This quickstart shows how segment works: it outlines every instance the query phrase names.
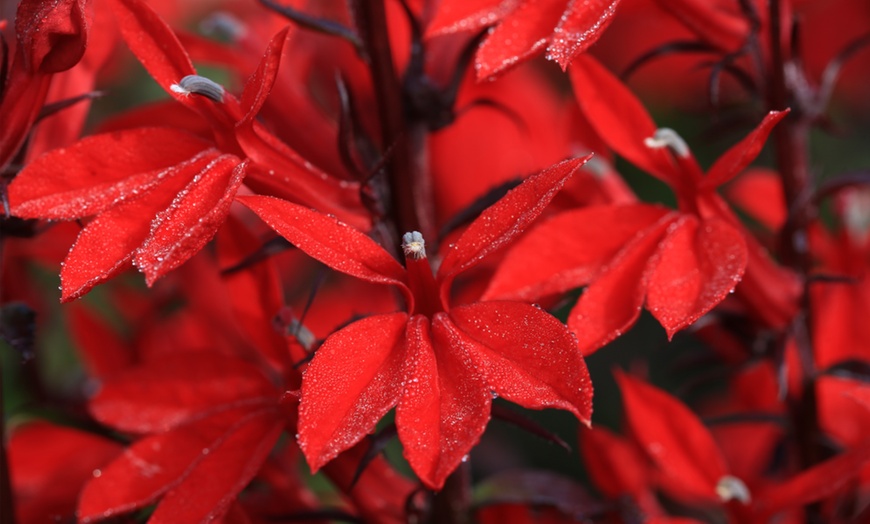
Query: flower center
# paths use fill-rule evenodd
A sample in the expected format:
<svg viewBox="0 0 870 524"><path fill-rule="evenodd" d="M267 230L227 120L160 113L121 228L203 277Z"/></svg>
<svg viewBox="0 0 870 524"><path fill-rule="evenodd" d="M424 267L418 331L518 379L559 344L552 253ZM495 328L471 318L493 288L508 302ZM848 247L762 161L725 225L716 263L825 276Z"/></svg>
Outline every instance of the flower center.
<svg viewBox="0 0 870 524"><path fill-rule="evenodd" d="M438 312L443 311L439 298L438 286L427 259L425 248L425 242L420 232L414 231L403 234L402 248L405 255L408 283L415 300L414 310L408 313L413 314L422 314L430 317Z"/></svg>

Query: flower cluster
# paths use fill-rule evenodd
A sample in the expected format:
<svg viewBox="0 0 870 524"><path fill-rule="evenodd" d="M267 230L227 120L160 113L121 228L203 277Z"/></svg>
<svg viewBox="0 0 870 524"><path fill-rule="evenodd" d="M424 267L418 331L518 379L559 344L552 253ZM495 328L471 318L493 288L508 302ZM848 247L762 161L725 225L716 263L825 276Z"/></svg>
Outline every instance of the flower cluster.
<svg viewBox="0 0 870 524"><path fill-rule="evenodd" d="M870 173L857 155L817 155L815 128L829 131L841 119L857 134L868 129L870 14L862 0L346 0L214 0L194 4L170 0L19 0L16 10L0 10L0 360L0 523L223 523L316 522L532 523L864 522L870 517ZM561 469L537 455L556 452ZM491 419L516 426L505 433ZM525 431L540 445L524 446Z"/></svg>

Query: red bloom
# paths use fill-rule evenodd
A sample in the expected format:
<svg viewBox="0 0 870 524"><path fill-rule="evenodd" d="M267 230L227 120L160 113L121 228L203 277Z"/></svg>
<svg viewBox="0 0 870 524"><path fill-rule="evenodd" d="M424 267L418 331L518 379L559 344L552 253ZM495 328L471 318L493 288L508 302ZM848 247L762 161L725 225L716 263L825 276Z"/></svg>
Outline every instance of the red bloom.
<svg viewBox="0 0 870 524"><path fill-rule="evenodd" d="M669 184L677 195L678 212L647 204L593 207L566 212L539 226L514 247L498 271L485 297L531 299L589 284L569 317L569 326L578 337L582 351L591 352L615 338L635 322L644 303L671 335L691 324L725 298L735 287L750 265L743 289L749 295L747 302L763 310L762 318L784 322L793 306L797 291L794 278L779 271L777 286L758 277L776 275L777 269L716 192L716 188L738 174L758 155L771 129L787 112L771 112L750 135L726 152L704 175L685 143L672 130L658 130L638 100L613 76L590 57L580 57L571 68L572 79L583 112L608 145L635 164ZM771 287L778 295L770 299L763 292ZM674 149L671 156L663 148Z"/></svg>
<svg viewBox="0 0 870 524"><path fill-rule="evenodd" d="M304 375L299 420L299 442L312 469L318 469L373 430L377 421L396 405L396 423L405 454L415 472L428 487L438 490L479 439L487 423L493 393L529 408L555 407L569 410L588 425L591 412L591 386L585 364L569 331L555 318L533 306L517 302L483 302L451 307L449 295L453 278L509 242L534 220L585 158L564 162L530 178L485 211L445 254L436 276L432 275L419 232L405 234L406 269L365 235L334 219L294 204L263 196L238 198L300 249L334 269L365 280L397 286L405 298L408 311L368 317L332 334L321 346Z"/></svg>
<svg viewBox="0 0 870 524"><path fill-rule="evenodd" d="M490 78L503 72L520 62L528 59L546 49L548 59L555 60L564 70L579 55L595 42L610 22L620 0L577 1L573 0L516 1L510 0L443 0L427 31L430 36L478 30L496 22L496 26L485 38L477 51L475 64L478 79Z"/></svg>
<svg viewBox="0 0 870 524"><path fill-rule="evenodd" d="M286 38L287 28L275 35L259 67L246 84L241 103L216 84L196 75L192 63L174 33L146 4L133 0L113 0L112 5L124 37L132 51L164 90L211 125L212 136L206 138L186 130L160 127L130 129L91 136L67 148L52 151L29 164L8 188L13 212L18 217L69 220L96 215L79 236L66 259L61 275L63 300L71 300L89 291L94 285L119 273L131 259L145 274L149 284L188 260L213 237L228 214L233 198L247 175L267 190L338 213L350 220L360 217L349 209L359 205L358 186L334 180L312 167L254 122L272 86ZM276 170L281 171L281 178L271 175Z"/></svg>

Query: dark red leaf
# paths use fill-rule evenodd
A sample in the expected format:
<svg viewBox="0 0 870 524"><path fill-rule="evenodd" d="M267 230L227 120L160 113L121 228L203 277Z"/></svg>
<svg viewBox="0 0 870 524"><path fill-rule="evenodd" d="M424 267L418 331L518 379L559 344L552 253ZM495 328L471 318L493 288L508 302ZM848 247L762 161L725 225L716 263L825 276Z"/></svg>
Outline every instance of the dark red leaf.
<svg viewBox="0 0 870 524"><path fill-rule="evenodd" d="M667 235L661 242L657 255L650 265L647 298L647 308L665 328L670 339L678 331L693 323L714 307L732 292L744 273L748 257L743 234L733 226L723 220L713 219L700 222L692 215L684 215L672 225Z"/></svg>
<svg viewBox="0 0 870 524"><path fill-rule="evenodd" d="M411 358L406 348L405 333L409 317L402 312L389 315L377 315L358 321L331 335L317 351L305 373L302 388L302 398L299 410L299 443L311 467L315 471L374 430L376 423L400 400L405 364Z"/></svg>

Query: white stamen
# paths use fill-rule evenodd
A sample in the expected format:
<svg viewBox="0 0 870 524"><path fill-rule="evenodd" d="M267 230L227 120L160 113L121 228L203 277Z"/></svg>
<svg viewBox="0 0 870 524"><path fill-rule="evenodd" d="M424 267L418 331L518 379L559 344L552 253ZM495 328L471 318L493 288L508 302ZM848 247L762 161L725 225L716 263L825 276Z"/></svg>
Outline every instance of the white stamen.
<svg viewBox="0 0 870 524"><path fill-rule="evenodd" d="M197 75L187 75L181 79L178 83L170 86L171 91L186 97L192 94L198 94L206 97L216 102L222 103L225 91L221 85L205 77Z"/></svg>
<svg viewBox="0 0 870 524"><path fill-rule="evenodd" d="M416 260L426 258L425 246L425 242L421 233L417 231L404 233L403 237L402 248L405 255Z"/></svg>
<svg viewBox="0 0 870 524"><path fill-rule="evenodd" d="M690 149L683 139L672 129L668 128L661 128L656 130L653 136L645 139L644 144L648 147L652 149L669 148L678 156L685 158L690 156Z"/></svg>
<svg viewBox="0 0 870 524"><path fill-rule="evenodd" d="M724 475L719 481L715 489L716 493L723 502L727 502L731 500L736 500L745 505L751 503L751 495L747 487L743 481L736 477L729 475Z"/></svg>

